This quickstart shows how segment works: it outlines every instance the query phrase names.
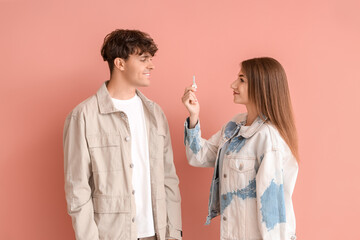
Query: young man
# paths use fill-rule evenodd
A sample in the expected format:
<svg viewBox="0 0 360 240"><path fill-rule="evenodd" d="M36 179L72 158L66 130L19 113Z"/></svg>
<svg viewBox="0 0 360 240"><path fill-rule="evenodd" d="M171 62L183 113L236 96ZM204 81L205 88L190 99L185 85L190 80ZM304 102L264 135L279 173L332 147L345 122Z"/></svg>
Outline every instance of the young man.
<svg viewBox="0 0 360 240"><path fill-rule="evenodd" d="M97 239L120 240L155 239L159 240L172 239L182 239L181 202L178 179L173 161L173 155L168 124L165 116L159 105L146 98L137 88L150 85L150 73L154 68L152 58L157 50L157 46L147 33L134 30L115 30L105 37L101 52L103 59L108 62L111 75L109 81L104 82L96 94L87 99L74 108L65 121L63 141L64 147L65 190L69 216L70 214L77 240L93 240Z"/></svg>

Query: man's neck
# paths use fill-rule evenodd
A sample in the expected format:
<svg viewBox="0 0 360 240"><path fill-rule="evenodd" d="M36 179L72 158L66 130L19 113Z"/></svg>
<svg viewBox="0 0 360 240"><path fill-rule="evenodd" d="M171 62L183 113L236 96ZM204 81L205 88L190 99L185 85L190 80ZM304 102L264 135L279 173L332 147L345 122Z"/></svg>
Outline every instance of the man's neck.
<svg viewBox="0 0 360 240"><path fill-rule="evenodd" d="M108 84L107 83L107 88L110 95L113 98L121 100L126 100L130 99L134 97L136 93L136 88L132 86L130 86L127 82L122 79L118 78L115 78L111 77L111 78Z"/></svg>

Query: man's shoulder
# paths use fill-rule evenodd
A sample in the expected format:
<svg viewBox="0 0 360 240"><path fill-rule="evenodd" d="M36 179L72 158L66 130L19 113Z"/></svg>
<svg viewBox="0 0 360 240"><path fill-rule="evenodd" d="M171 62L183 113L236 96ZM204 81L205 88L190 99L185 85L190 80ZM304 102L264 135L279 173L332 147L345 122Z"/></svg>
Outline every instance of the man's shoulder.
<svg viewBox="0 0 360 240"><path fill-rule="evenodd" d="M146 96L146 95L139 90L137 88L137 93L140 98L141 100L142 98L143 103L147 105L150 105L153 109L155 115L158 114L162 114L160 115L164 114L164 112L162 108L161 108L159 104L154 101Z"/></svg>
<svg viewBox="0 0 360 240"><path fill-rule="evenodd" d="M168 121L166 116L164 112L162 107L157 103L153 101L151 101L151 103L153 106L153 112L157 127L159 132L166 132L168 127Z"/></svg>
<svg viewBox="0 0 360 240"><path fill-rule="evenodd" d="M68 113L67 117L78 117L86 114L97 109L98 109L97 99L96 94L93 94L93 95L87 98L78 104Z"/></svg>
<svg viewBox="0 0 360 240"><path fill-rule="evenodd" d="M161 106L157 103L153 101L152 104L153 102L154 107L154 111L157 111L155 112L161 114L165 115L163 110Z"/></svg>

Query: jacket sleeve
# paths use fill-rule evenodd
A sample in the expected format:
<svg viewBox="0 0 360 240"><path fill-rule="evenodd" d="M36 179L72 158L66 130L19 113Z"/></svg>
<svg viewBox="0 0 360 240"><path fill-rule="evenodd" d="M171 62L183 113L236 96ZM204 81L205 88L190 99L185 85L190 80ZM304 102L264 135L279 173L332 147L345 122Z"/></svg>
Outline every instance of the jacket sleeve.
<svg viewBox="0 0 360 240"><path fill-rule="evenodd" d="M94 214L91 193L91 188L89 184L89 180L91 176L91 171L90 158L85 135L85 126L84 121L81 117L73 115L70 112L65 121L63 136L64 158L65 192L67 205L67 210L72 219L72 223L77 240L95 240L99 239L98 229L94 219Z"/></svg>
<svg viewBox="0 0 360 240"><path fill-rule="evenodd" d="M184 125L185 126L184 135L184 142L186 150L186 154L189 164L195 167L214 167L216 159L218 149L221 137L222 130L220 130L215 134L208 140L202 138L201 136L200 121L196 124L194 128L190 129L188 128L189 124L189 118L187 118Z"/></svg>
<svg viewBox="0 0 360 240"><path fill-rule="evenodd" d="M181 206L181 199L179 185L179 179L177 175L173 159L173 153L169 128L167 120L163 112L162 111L163 120L164 118L165 128L164 153L164 180L166 196L167 222L166 232L165 239L175 239L182 240L182 229Z"/></svg>
<svg viewBox="0 0 360 240"><path fill-rule="evenodd" d="M258 224L259 229L264 240L276 239L283 240L287 239L286 236L286 212L284 192L283 171L283 157L280 151L276 150L272 150L262 154L259 160L260 164L256 177L256 190L257 202Z"/></svg>

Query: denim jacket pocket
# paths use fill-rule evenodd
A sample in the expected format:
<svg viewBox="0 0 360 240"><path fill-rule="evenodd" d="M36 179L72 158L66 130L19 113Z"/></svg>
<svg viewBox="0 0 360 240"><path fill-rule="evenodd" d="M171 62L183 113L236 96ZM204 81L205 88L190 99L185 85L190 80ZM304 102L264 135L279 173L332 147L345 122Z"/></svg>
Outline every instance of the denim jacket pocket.
<svg viewBox="0 0 360 240"><path fill-rule="evenodd" d="M255 169L255 162L256 158L255 157L245 156L238 156L234 155L236 156L229 156L228 159L229 163L229 167L239 173L244 173Z"/></svg>

